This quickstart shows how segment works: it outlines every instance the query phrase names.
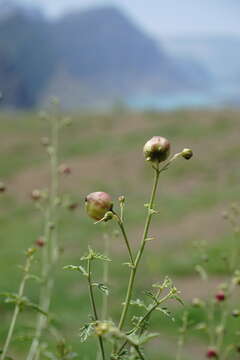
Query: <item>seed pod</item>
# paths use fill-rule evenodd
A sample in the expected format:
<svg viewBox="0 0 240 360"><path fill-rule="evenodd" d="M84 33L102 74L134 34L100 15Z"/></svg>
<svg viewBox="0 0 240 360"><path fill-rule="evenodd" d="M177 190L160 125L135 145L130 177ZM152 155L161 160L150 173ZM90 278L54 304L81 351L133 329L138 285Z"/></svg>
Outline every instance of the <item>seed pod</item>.
<svg viewBox="0 0 240 360"><path fill-rule="evenodd" d="M191 159L191 158L193 155L193 153L191 149L185 148L181 153L182 157L186 159L187 160Z"/></svg>
<svg viewBox="0 0 240 360"><path fill-rule="evenodd" d="M209 348L206 354L206 357L209 358L216 358L214 359L218 358L218 354L217 350L213 348Z"/></svg>
<svg viewBox="0 0 240 360"><path fill-rule="evenodd" d="M155 162L159 162L159 163L164 161L169 157L170 151L170 143L166 138L159 136L154 136L149 141L148 140L144 146L143 151L145 157L147 161Z"/></svg>
<svg viewBox="0 0 240 360"><path fill-rule="evenodd" d="M93 192L88 195L85 200L85 205L87 214L93 219L98 221L102 219L107 212L112 210L113 204L112 200L109 194L108 194L104 192Z"/></svg>

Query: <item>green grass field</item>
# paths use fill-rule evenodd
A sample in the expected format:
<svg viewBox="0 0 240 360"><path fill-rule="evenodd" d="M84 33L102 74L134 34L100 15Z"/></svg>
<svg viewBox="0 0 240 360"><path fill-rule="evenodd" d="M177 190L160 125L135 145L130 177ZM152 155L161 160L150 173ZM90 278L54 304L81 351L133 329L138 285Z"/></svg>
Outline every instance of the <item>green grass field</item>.
<svg viewBox="0 0 240 360"><path fill-rule="evenodd" d="M143 205L148 200L152 179L151 167L143 160L142 149L145 142L154 135L163 135L171 141L173 152L189 147L193 149L194 157L191 161L180 160L161 176L157 205L160 212L154 219L151 232L157 239L149 244L142 267L138 275L136 297L141 297L143 289L169 275L176 283L186 302L197 296L208 296L226 274L222 256L228 254L232 238L231 228L222 220L222 212L240 199L239 135L240 131L240 113L229 110L217 111L180 111L173 113L129 113L121 112L104 115L73 115L73 126L64 129L61 139L61 157L72 169L72 175L62 178L62 190L70 194L72 199L81 205L76 211L61 210L60 237L62 251L52 305L52 309L57 325L82 360L95 359L95 341L80 345L78 334L79 327L88 320L89 309L87 289L83 278L76 273L62 271L65 264L78 264L89 242L94 249L103 251L103 232L107 231L111 238L110 252L115 259L111 264L109 284L111 291L109 299L112 309L112 318L117 319L120 297L124 290L129 269L121 264L127 260L124 244L121 238L113 235L114 225L96 226L84 213L84 197L92 191L108 191L115 200L121 195L126 196L126 225L135 248L140 239L146 211ZM16 291L21 273L18 267L24 260L23 251L33 244L42 232L42 219L34 207L30 198L31 189L48 186L48 160L40 141L41 136L47 135L47 125L34 114L10 114L0 114L0 141L1 145L0 160L0 180L7 184L7 193L0 196L0 291ZM175 323L159 314L153 321L154 330L159 330L161 335L149 348L150 360L173 360L177 337L177 330L182 309L181 305L175 305L172 310L177 313ZM195 241L205 241L209 247L210 258L208 266L213 278L208 289L202 285L194 269L198 256L195 246ZM30 335L36 314L31 311L24 311L20 316L14 339L14 352L20 360L29 340L20 338L22 334ZM204 359L204 337L195 335L186 349L185 360ZM0 305L0 340L4 339L11 314L12 306L4 303L2 298ZM30 298L37 302L38 286L30 280L27 290ZM95 276L101 281L101 267ZM37 260L33 267L36 273L39 264Z"/></svg>

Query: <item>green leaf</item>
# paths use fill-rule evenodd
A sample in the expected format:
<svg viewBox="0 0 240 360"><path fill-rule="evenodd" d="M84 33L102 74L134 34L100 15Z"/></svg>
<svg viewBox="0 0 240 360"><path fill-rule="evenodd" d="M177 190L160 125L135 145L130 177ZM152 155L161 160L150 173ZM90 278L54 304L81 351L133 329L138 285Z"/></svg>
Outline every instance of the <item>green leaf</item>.
<svg viewBox="0 0 240 360"><path fill-rule="evenodd" d="M145 308L147 310L148 308L142 300L138 299L134 300L132 300L130 301L130 305L132 305Z"/></svg>
<svg viewBox="0 0 240 360"><path fill-rule="evenodd" d="M88 274L84 267L80 265L77 266L73 265L66 265L68 266L64 266L63 269L65 270L76 271L81 272L84 276L88 276Z"/></svg>
<svg viewBox="0 0 240 360"><path fill-rule="evenodd" d="M139 339L139 345L142 345L159 336L161 334L157 333L148 333L141 335L141 337Z"/></svg>
<svg viewBox="0 0 240 360"><path fill-rule="evenodd" d="M172 321L175 321L175 318L171 316L171 312L166 308L164 307L157 307L156 310L161 312L166 316L170 318L171 318Z"/></svg>
<svg viewBox="0 0 240 360"><path fill-rule="evenodd" d="M88 338L90 336L91 336L94 330L94 324L92 323L87 323L82 327L81 327L79 332L80 340L81 342L85 342Z"/></svg>
<svg viewBox="0 0 240 360"><path fill-rule="evenodd" d="M173 295L172 298L172 299L176 299L180 304L184 306L184 303L182 299L177 295Z"/></svg>
<svg viewBox="0 0 240 360"><path fill-rule="evenodd" d="M39 283L40 283L44 280L42 278L36 275L30 274L26 277L29 279L32 279Z"/></svg>
<svg viewBox="0 0 240 360"><path fill-rule="evenodd" d="M109 294L109 288L104 284L101 283L97 284L98 289L106 295L108 296Z"/></svg>
<svg viewBox="0 0 240 360"><path fill-rule="evenodd" d="M105 255L100 253L95 252L93 249L89 247L89 252L82 257L81 258L80 260L82 261L91 260L96 260L107 261L111 261L111 259Z"/></svg>
<svg viewBox="0 0 240 360"><path fill-rule="evenodd" d="M92 282L92 286L96 286L100 291L104 293L108 296L109 294L109 290L107 286L105 284L101 283L95 283L97 282L93 283Z"/></svg>

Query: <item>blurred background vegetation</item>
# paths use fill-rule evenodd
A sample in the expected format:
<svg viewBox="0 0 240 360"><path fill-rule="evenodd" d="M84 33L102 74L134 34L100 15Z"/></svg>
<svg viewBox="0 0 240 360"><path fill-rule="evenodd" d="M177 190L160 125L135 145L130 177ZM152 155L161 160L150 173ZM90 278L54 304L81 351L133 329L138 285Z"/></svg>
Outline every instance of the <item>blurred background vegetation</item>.
<svg viewBox="0 0 240 360"><path fill-rule="evenodd" d="M62 267L67 264L78 264L80 258L87 248L89 242L94 249L101 251L104 243L103 232L107 231L111 239L110 254L115 259L111 264L109 284L111 291L110 301L113 319L118 315L118 306L129 270L121 264L127 260L123 240L115 235L113 225L103 227L94 225L84 212L84 199L87 193L100 190L109 192L116 202L119 195L126 195L126 224L132 243L137 246L145 213L144 203L148 200L152 179L151 167L143 161L142 146L153 134L162 134L171 140L173 153L186 146L192 148L195 154L191 162L180 160L162 175L156 207L161 213L154 220L151 232L157 239L149 244L143 266L138 275L136 297L141 297L144 288L168 275L174 280L186 302L197 296L205 296L214 292L217 284L223 280L226 273L222 257L229 253L232 236L230 227L222 220L222 212L233 202L238 201L240 174L238 164L239 145L238 136L240 128L239 113L233 110L217 111L178 111L170 113L133 113L117 112L106 115L74 115L72 126L64 130L61 140L61 160L72 168L72 174L61 179L62 191L69 193L73 201L80 205L75 211L61 210L60 239L62 251L52 309L58 326L83 359L90 359L95 350L91 343L79 344L78 329L88 318L89 308L86 284L79 274L63 272ZM1 289L8 291L16 290L20 275L19 265L23 260L23 250L33 245L42 232L42 221L30 198L31 189L48 187L48 160L39 138L47 134L46 123L35 114L23 113L18 115L1 114L1 175L8 187L6 194L1 196L0 211L1 268L0 277ZM159 352L167 355L166 359L171 359L175 350L175 344L182 311L181 305L175 305L172 310L176 317L175 323L159 314L154 321L155 330L160 329L161 336L150 349L152 359L159 359ZM195 241L205 241L210 254L208 267L213 277L208 286L203 286L194 269L199 257L195 245ZM30 335L35 313L23 311L15 336L16 351L24 350L27 340L21 341L21 334ZM192 339L186 353L187 358L202 358L203 345L201 336ZM1 321L0 339L5 335L11 312L11 306L0 303ZM31 298L37 302L37 285L32 281L28 286ZM96 277L101 280L101 268L96 271ZM39 265L36 260L35 271Z"/></svg>
<svg viewBox="0 0 240 360"><path fill-rule="evenodd" d="M89 308L86 284L78 274L65 272L61 269L67 264L77 264L90 243L94 249L102 251L105 231L110 237L110 257L115 259L111 264L109 284L111 290L110 301L113 319L117 318L121 299L128 274L128 268L122 265L127 259L123 241L117 235L113 225L95 226L84 213L84 197L92 191L108 191L115 200L121 195L126 196L126 224L132 244L136 247L140 237L152 180L151 168L143 159L142 148L145 142L154 135L162 135L170 140L173 153L187 147L192 148L195 157L189 162L179 161L161 176L157 206L161 214L154 219L151 233L157 240L149 243L143 266L138 275L135 297L141 297L145 288L169 275L175 282L187 304L195 297L205 297L214 294L216 287L227 275L224 259L230 252L233 237L230 226L222 220L222 212L239 200L240 180L239 155L240 109L240 51L239 0L170 1L154 0L132 0L36 1L24 0L0 0L0 180L7 184L7 192L0 195L0 291L16 291L21 274L19 267L24 261L24 250L33 245L42 233L43 220L31 200L32 189L47 187L49 182L49 167L47 155L39 138L48 135L47 123L39 119L38 112L45 109L52 95L60 98L62 114L70 115L74 123L61 133L61 161L72 168L72 174L61 178L61 191L69 194L71 201L80 205L73 211L62 209L60 219L61 256L52 306L54 323L82 360L94 359L95 342L80 344L78 333L80 327L88 320ZM160 331L160 337L148 348L151 360L173 360L183 307L172 303L171 307L175 322L159 314L153 321L154 330ZM14 340L12 355L21 360L30 341L36 313L26 310L21 314ZM204 337L198 332L190 335L184 353L184 360L201 359L205 356L206 347ZM209 255L208 268L211 274L209 285L203 285L194 269L199 260L197 242L205 242ZM0 343L3 342L9 323L12 307L0 301ZM38 285L32 281L28 285L29 297L36 303L38 298ZM229 328L239 327L239 320L229 322ZM101 280L103 270L99 266L95 276ZM39 265L38 254L33 271L37 273ZM193 312L193 318L201 319L200 312ZM50 346L54 350L55 343L51 339ZM51 338L47 332L44 339Z"/></svg>

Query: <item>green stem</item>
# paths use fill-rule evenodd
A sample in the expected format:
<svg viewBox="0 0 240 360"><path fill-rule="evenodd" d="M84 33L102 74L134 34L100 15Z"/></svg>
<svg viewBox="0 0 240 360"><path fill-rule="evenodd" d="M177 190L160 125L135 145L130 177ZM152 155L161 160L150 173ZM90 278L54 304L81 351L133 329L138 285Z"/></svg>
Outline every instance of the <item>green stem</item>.
<svg viewBox="0 0 240 360"><path fill-rule="evenodd" d="M124 239L127 247L131 263L131 264L134 268L135 264L134 266L134 259L132 253L132 252L129 241L128 242L128 237L127 237L125 229L122 221L120 217L116 214L115 214L117 218L117 221L122 233Z"/></svg>
<svg viewBox="0 0 240 360"><path fill-rule="evenodd" d="M51 175L50 197L49 202L49 206L46 213L45 224L45 235L46 245L43 250L42 267L43 283L40 296L40 301L39 305L47 314L49 311L51 300L52 291L54 284L55 267L59 256L58 242L57 223L58 221L56 212L59 187L58 180L58 147L59 127L58 120L54 115L51 121L51 138L52 146L50 155ZM32 360L35 358L40 341L41 336L47 322L46 316L39 314L38 316L35 334L26 360ZM50 232L50 225L54 227Z"/></svg>
<svg viewBox="0 0 240 360"><path fill-rule="evenodd" d="M92 308L94 319L96 321L98 321L98 316L95 301L93 291L92 281L91 276L91 261L89 258L87 269L88 275L87 280L88 278L88 284L90 300ZM102 358L102 360L105 360L105 354L104 349L103 340L101 336L98 336L99 346Z"/></svg>
<svg viewBox="0 0 240 360"><path fill-rule="evenodd" d="M8 351L9 346L11 342L17 319L20 309L20 300L22 297L24 292L25 286L28 276L32 259L33 259L32 255L27 255L27 259L26 264L24 268L24 275L20 284L19 288L18 295L17 294L18 299L16 303L14 311L10 325L8 333L2 352L0 360L4 360Z"/></svg>
<svg viewBox="0 0 240 360"><path fill-rule="evenodd" d="M136 331L142 324L151 314L156 308L164 302L168 300L172 295L173 294L171 290L168 294L156 302L146 313L141 319L139 323L133 329L126 334L129 335L130 335ZM122 346L121 346L119 350L115 353L119 355L127 344L128 342L129 341L125 341Z"/></svg>
<svg viewBox="0 0 240 360"><path fill-rule="evenodd" d="M108 295L107 297L104 293L102 305L101 317L102 319L106 319L107 317L108 299ZM103 270L103 283L106 284L108 283L109 273L109 263L108 261L104 261ZM105 247L104 245L105 250L104 252L107 257L109 254L109 238L108 234L105 233L104 235Z"/></svg>
<svg viewBox="0 0 240 360"><path fill-rule="evenodd" d="M180 360L182 359L182 355L183 347L185 339L188 326L188 313L186 310L183 315L182 322L182 328L180 329L181 331L178 341L178 346L177 351L176 360Z"/></svg>
<svg viewBox="0 0 240 360"><path fill-rule="evenodd" d="M131 269L130 279L129 280L127 292L123 309L120 319L119 325L118 325L120 330L123 328L126 317L131 299L133 288L135 278L138 266L143 254L145 246L147 241L148 233L153 214L153 206L155 198L160 174L159 165L157 166L159 167L154 168L155 172L155 176L151 195L149 204L148 205L148 213L145 225L141 244L135 260L134 265Z"/></svg>
<svg viewBox="0 0 240 360"><path fill-rule="evenodd" d="M138 346L134 346L135 349L141 360L145 360L145 359L143 355Z"/></svg>

